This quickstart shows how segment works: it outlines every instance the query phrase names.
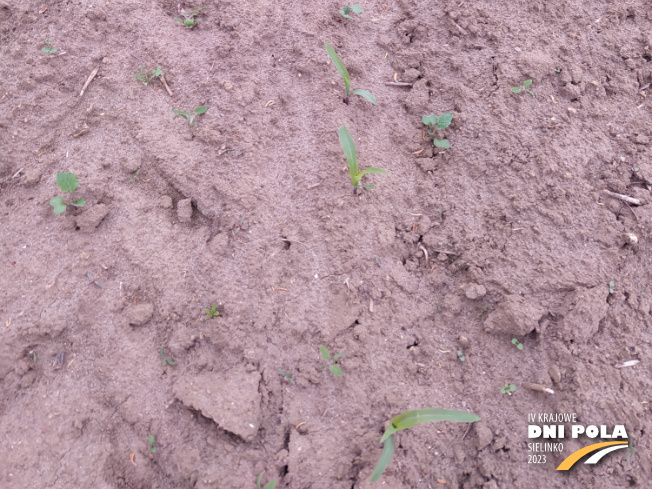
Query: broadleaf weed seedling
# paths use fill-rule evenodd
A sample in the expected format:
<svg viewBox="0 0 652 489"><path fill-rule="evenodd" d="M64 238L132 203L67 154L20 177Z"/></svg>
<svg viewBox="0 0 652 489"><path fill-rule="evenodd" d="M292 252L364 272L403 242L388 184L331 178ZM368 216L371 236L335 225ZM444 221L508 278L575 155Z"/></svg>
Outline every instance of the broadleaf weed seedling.
<svg viewBox="0 0 652 489"><path fill-rule="evenodd" d="M359 89L351 90L350 76L346 67L343 62L334 49L328 42L324 42L328 54L345 84L346 97L343 100L348 106L350 94L354 94L359 95L375 105L377 104L376 98L368 91Z"/></svg>
<svg viewBox="0 0 652 489"><path fill-rule="evenodd" d="M52 46L48 37L45 41L46 46L41 49L41 51L46 53L48 54L52 54L57 53L58 49Z"/></svg>
<svg viewBox="0 0 652 489"><path fill-rule="evenodd" d="M188 113L180 110L172 110L172 112L181 116L187 121L189 125L196 127L197 123L195 120L196 117L204 113L208 110L208 106L201 106L196 108L192 111Z"/></svg>
<svg viewBox="0 0 652 489"><path fill-rule="evenodd" d="M513 338L511 341L512 344L516 346L518 350L523 350L524 347L522 343L519 342L517 338Z"/></svg>
<svg viewBox="0 0 652 489"><path fill-rule="evenodd" d="M344 125L339 128L339 138L344 152L347 159L347 163L349 168L349 173L351 181L354 187L354 192L356 192L359 187L370 189L374 189L374 185L360 185L360 181L363 176L368 173L378 173L387 174L388 171L373 167L370 167L360 172L358 167L356 150L354 142L346 127Z"/></svg>
<svg viewBox="0 0 652 489"><path fill-rule="evenodd" d="M201 18L195 18L195 15L206 7L201 7L190 13L186 13L179 11L180 15L184 17L183 19L179 18L175 18L174 20L183 24L187 28L193 28L197 23L201 21Z"/></svg>
<svg viewBox="0 0 652 489"><path fill-rule="evenodd" d="M265 484L262 488L263 489L275 489L277 483L275 479L272 479L272 480ZM261 485L262 479L264 475L264 472L261 472L258 477L256 483L256 485L257 489L261 489Z"/></svg>
<svg viewBox="0 0 652 489"><path fill-rule="evenodd" d="M169 366L174 366L179 362L172 360L169 356L165 356L164 351L162 348L159 351L159 358L160 358L162 362L162 366L171 365Z"/></svg>
<svg viewBox="0 0 652 489"><path fill-rule="evenodd" d="M205 310L206 314L206 319L208 320L219 316L220 314L215 304L212 304L210 308L206 308Z"/></svg>
<svg viewBox="0 0 652 489"><path fill-rule="evenodd" d="M58 172L56 179L56 183L62 192L67 192L74 193L79 185L79 182L74 173L66 172ZM67 205L62 196L57 196L52 198L49 202L52 206L55 214L60 214L66 211ZM85 205L85 199L79 198L71 201L70 204L77 207L81 207Z"/></svg>
<svg viewBox="0 0 652 489"><path fill-rule="evenodd" d="M433 139L434 146L439 148L450 149L450 144L447 139L437 139L435 131L438 130L442 130L450 126L453 117L453 113L445 113L438 117L433 114L429 116L422 116L422 121L428 128L428 133Z"/></svg>
<svg viewBox="0 0 652 489"><path fill-rule="evenodd" d="M157 449L156 445L155 444L155 439L154 435L149 435L148 440L148 447L151 453L156 453Z"/></svg>
<svg viewBox="0 0 652 489"><path fill-rule="evenodd" d="M104 288L103 284L99 282L89 273L87 273L87 276L89 280L90 280L89 285L95 285L99 287L100 288Z"/></svg>
<svg viewBox="0 0 652 489"><path fill-rule="evenodd" d="M289 372L286 372L281 369L278 370L278 371L285 381L292 384L293 385L295 385L295 381L292 379L291 375L293 375Z"/></svg>
<svg viewBox="0 0 652 489"><path fill-rule="evenodd" d="M147 75L147 70L144 69L142 65L140 68L140 72L133 75L139 80L146 86L154 79L164 75L160 65L154 70L152 70L152 75L150 76Z"/></svg>
<svg viewBox="0 0 652 489"><path fill-rule="evenodd" d="M327 366L332 374L339 377L343 376L341 369L335 362L341 357L342 357L344 353L339 353L335 355L331 358L331 355L329 351L324 345L320 345L320 353L322 358L327 365L319 366L321 370L325 369Z"/></svg>
<svg viewBox="0 0 652 489"><path fill-rule="evenodd" d="M474 414L461 411L432 408L424 409L406 412L392 419L380 441L384 443L383 451L371 478L371 482L375 482L380 478L392 459L394 451L394 435L397 431L413 427L418 424L429 422L449 421L471 423L479 421L481 418Z"/></svg>
<svg viewBox="0 0 652 489"><path fill-rule="evenodd" d="M528 88L532 83L532 79L527 79L529 80L524 81L522 85L518 87L514 87L510 89L512 93L517 93L526 92L530 94L533 98L536 98L534 93Z"/></svg>
<svg viewBox="0 0 652 489"><path fill-rule="evenodd" d="M359 4L355 4L351 6L347 4L340 10L338 10L341 16L347 19L352 19L352 15L348 15L352 12L357 15L360 15L364 13L363 9L361 8Z"/></svg>
<svg viewBox="0 0 652 489"><path fill-rule="evenodd" d="M517 389L515 385L506 383L500 388L500 393L504 395L506 394L511 396L512 393Z"/></svg>

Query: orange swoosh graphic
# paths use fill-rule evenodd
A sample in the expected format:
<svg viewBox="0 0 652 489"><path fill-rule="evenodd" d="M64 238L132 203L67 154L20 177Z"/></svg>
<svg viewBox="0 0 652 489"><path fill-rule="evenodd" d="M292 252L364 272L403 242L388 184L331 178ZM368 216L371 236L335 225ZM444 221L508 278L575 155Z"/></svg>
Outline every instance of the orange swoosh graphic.
<svg viewBox="0 0 652 489"><path fill-rule="evenodd" d="M568 470L580 459L586 455L590 453L598 450L605 447L616 445L626 445L629 443L626 441L615 441L613 442L605 442L593 444L576 451L570 455L558 466L556 470Z"/></svg>

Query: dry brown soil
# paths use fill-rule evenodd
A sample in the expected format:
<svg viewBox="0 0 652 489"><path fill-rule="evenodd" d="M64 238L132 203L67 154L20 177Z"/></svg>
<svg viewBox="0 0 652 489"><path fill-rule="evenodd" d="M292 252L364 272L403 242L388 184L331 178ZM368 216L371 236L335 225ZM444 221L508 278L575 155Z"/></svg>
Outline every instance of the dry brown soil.
<svg viewBox="0 0 652 489"><path fill-rule="evenodd" d="M564 0L407 0L362 2L365 13L347 22L337 14L338 2L250 0L205 2L198 27L187 29L176 21L178 4L170 0L0 1L0 488L253 488L260 471L284 488L651 488L650 364L652 284L651 123L649 86L652 81L652 14L650 1ZM568 454L600 439L565 439L563 453L548 453L546 464L528 464L527 413L575 413L583 424L625 425L636 452L620 450L594 466L581 464L566 474L554 470ZM478 424L424 424L398 434L395 457L379 483L368 481L381 452L380 437L390 419L403 411L428 407L465 410L483 418ZM361 167L379 166L391 174L364 177L377 188L354 195L337 133L342 124L353 134ZM77 174L86 206L55 217L48 200L59 193L54 178L65 170ZM343 104L343 85L323 46L331 42L349 68L354 88L366 88L378 97L377 107L357 96ZM452 149L436 150L425 134L422 115L454 112L453 124L445 132ZM341 379L320 368L319 344L343 355ZM156 79L146 87L133 76L140 65L150 70L161 65L173 95ZM193 129L170 110L209 106ZM603 189L641 199L634 206L606 194ZM534 96L509 91L529 78ZM553 389L554 395L527 389L528 381ZM216 303L220 316L207 321L204 309ZM81 87L96 66L100 70L81 97ZM499 392L506 382L518 388L510 397ZM58 52L41 52L47 37ZM278 369L290 372L296 384L285 382ZM640 360L636 366L615 368L628 360ZM412 87L387 86L395 78ZM157 451L147 445L153 434Z"/></svg>

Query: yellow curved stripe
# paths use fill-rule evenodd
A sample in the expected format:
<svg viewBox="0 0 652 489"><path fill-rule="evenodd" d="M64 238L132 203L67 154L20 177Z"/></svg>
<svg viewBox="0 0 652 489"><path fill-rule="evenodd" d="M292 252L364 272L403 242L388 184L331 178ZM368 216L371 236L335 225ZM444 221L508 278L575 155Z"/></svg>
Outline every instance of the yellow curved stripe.
<svg viewBox="0 0 652 489"><path fill-rule="evenodd" d="M580 459L586 455L590 453L598 450L605 447L616 445L628 445L628 441L616 441L612 442L605 442L593 444L576 451L570 455L558 466L556 470L568 470Z"/></svg>

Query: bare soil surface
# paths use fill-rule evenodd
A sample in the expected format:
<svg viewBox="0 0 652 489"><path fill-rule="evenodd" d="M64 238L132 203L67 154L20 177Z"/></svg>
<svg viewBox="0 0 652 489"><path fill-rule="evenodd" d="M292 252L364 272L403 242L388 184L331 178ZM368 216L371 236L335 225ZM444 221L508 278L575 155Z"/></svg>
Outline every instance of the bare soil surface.
<svg viewBox="0 0 652 489"><path fill-rule="evenodd" d="M254 488L258 474L286 488L647 488L652 478L650 403L652 185L650 87L652 80L652 14L649 1L553 0L546 2L405 0L361 3L365 13L345 21L336 2L249 0L180 4L184 12L203 6L196 28L181 26L176 1L0 1L0 488ZM528 464L528 413L574 413L583 425L625 425L636 452L620 450L595 465L581 464L565 474L554 470L571 452L602 439L565 439L563 453L547 453L547 463ZM481 422L424 424L398 433L395 457L379 482L369 480L381 452L380 437L392 416L427 406L477 413ZM375 165L391 173L363 177L377 188L354 194L337 132L344 124L353 136L361 168ZM59 193L56 172L75 172L86 205L55 216L48 201ZM353 88L369 89L378 99L377 107L357 96L344 105L344 87L323 46L331 43L349 68ZM453 111L453 124L443 132L452 148L435 149L420 118ZM321 368L320 343L340 354L341 379ZM141 66L150 71L161 65L173 96L157 78L146 87L133 76ZM209 106L193 128L171 110L188 110ZM636 206L607 194L604 189L641 200ZM510 91L530 78L533 95ZM554 395L529 389L523 383L535 383L554 390ZM208 320L204 310L214 303L220 315ZM80 97L81 87L96 67L99 71ZM499 393L505 383L517 386L511 396ZM42 52L47 37L57 53ZM615 368L633 359L638 365Z"/></svg>

